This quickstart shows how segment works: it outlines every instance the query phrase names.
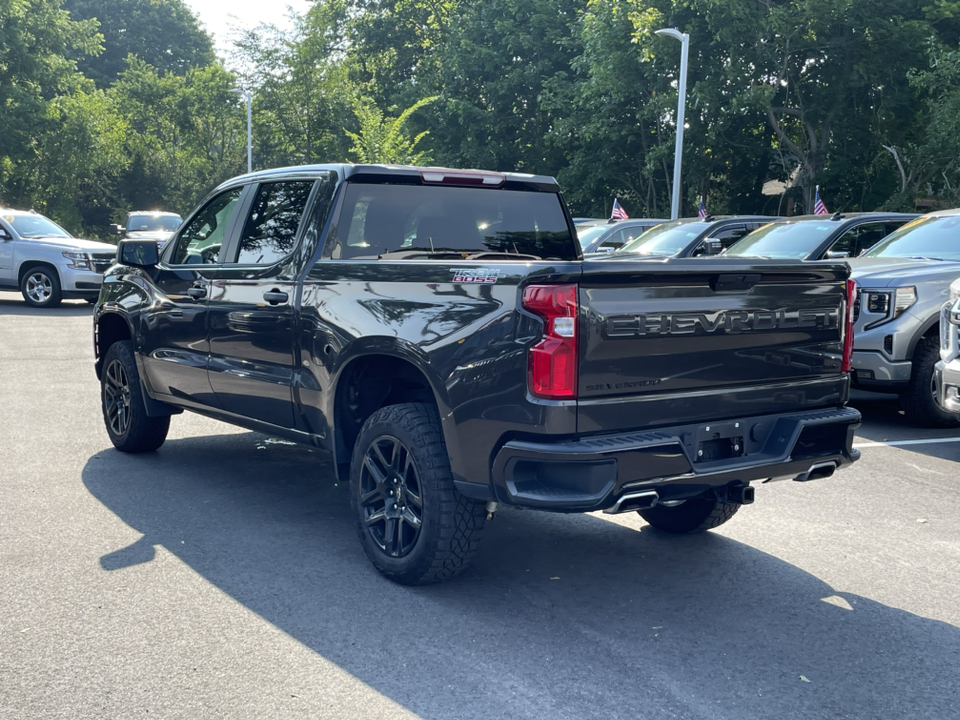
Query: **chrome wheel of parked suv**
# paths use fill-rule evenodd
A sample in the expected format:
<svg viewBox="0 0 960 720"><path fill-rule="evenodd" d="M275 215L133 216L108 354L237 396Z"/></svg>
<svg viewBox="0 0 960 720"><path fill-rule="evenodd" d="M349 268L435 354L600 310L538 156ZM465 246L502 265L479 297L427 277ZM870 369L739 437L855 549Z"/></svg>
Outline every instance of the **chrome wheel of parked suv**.
<svg viewBox="0 0 960 720"><path fill-rule="evenodd" d="M21 293L28 304L35 307L54 307L60 304L62 296L59 278L56 272L46 267L39 266L28 269L21 281Z"/></svg>

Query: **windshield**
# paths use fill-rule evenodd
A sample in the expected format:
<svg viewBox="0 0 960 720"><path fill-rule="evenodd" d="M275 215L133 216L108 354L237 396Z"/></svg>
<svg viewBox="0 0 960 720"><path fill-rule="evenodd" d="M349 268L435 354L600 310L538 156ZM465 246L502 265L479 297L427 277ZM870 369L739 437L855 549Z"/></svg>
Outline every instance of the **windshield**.
<svg viewBox="0 0 960 720"><path fill-rule="evenodd" d="M154 215L131 215L128 220L127 232L141 232L160 231L173 232L177 230L182 222L181 217L166 215L162 216Z"/></svg>
<svg viewBox="0 0 960 720"><path fill-rule="evenodd" d="M950 260L960 260L960 216L934 217L927 216L919 219L894 232L862 256L867 257L914 258L934 258Z"/></svg>
<svg viewBox="0 0 960 720"><path fill-rule="evenodd" d="M596 226L589 226L577 228L577 234L581 247L585 249L609 229L609 225L600 225Z"/></svg>
<svg viewBox="0 0 960 720"><path fill-rule="evenodd" d="M649 230L625 245L617 253L625 253L647 255L674 255L685 249L692 242L703 234L707 227L704 223L694 220L678 220L659 225Z"/></svg>
<svg viewBox="0 0 960 720"><path fill-rule="evenodd" d="M822 241L837 227L836 223L817 221L770 224L750 233L726 251L725 256L740 257L761 257L779 259L803 259L815 251Z"/></svg>
<svg viewBox="0 0 960 720"><path fill-rule="evenodd" d="M22 238L73 238L68 232L44 216L31 214L32 215L11 215L4 218Z"/></svg>
<svg viewBox="0 0 960 720"><path fill-rule="evenodd" d="M529 255L545 259L578 259L578 251L557 193L467 187L349 183L346 187L333 255L346 259L412 251L464 253L503 253Z"/></svg>

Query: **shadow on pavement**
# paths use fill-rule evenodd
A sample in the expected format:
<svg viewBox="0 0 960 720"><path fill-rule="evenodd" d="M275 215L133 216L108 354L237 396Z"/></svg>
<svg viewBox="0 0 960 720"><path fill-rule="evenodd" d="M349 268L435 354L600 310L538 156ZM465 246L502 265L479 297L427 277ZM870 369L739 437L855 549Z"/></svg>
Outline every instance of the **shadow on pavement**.
<svg viewBox="0 0 960 720"><path fill-rule="evenodd" d="M960 630L835 589L799 568L719 534L670 538L644 527L640 532L594 516L565 516L502 510L488 529L487 541L474 568L459 579L438 586L403 588L382 579L368 563L357 541L345 487L336 485L327 456L303 447L273 444L257 433L169 441L158 453L134 457L107 450L89 459L83 472L83 483L98 500L145 537L100 559L102 568L113 573L152 561L156 546L164 546L217 588L320 655L419 716L433 720L453 718L937 718L957 717L960 706Z"/></svg>

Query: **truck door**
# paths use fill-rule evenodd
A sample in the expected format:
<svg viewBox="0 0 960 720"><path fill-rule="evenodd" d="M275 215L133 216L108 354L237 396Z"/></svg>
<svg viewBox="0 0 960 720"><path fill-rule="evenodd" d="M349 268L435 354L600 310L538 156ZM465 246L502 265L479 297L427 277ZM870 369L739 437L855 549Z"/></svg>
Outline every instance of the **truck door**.
<svg viewBox="0 0 960 720"><path fill-rule="evenodd" d="M315 184L313 179L260 183L244 218L239 236L229 249L225 262L213 280L209 298L210 382L223 408L228 412L287 428L295 427L292 387L298 364L294 341L297 268L293 255L302 231L304 213Z"/></svg>
<svg viewBox="0 0 960 720"><path fill-rule="evenodd" d="M209 350L207 313L210 278L216 273L225 243L234 230L236 212L243 188L238 186L215 196L198 211L179 232L165 252L154 276L150 277L156 301L142 311L142 319L150 331L143 334L144 344L141 349L147 381L155 392L188 399L204 406L219 407L207 375Z"/></svg>

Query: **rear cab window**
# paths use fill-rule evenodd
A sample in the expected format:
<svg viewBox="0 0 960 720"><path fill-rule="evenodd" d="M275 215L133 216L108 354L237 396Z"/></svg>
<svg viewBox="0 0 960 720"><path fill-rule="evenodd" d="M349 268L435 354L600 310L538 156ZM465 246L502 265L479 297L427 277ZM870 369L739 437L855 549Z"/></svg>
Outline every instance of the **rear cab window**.
<svg viewBox="0 0 960 720"><path fill-rule="evenodd" d="M568 224L559 195L555 193L495 188L351 182L346 185L336 234L328 251L334 259L430 258L426 253L439 257L458 254L466 258L473 256L522 255L528 259L579 260L578 244Z"/></svg>

